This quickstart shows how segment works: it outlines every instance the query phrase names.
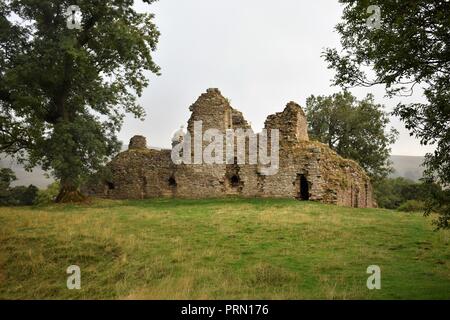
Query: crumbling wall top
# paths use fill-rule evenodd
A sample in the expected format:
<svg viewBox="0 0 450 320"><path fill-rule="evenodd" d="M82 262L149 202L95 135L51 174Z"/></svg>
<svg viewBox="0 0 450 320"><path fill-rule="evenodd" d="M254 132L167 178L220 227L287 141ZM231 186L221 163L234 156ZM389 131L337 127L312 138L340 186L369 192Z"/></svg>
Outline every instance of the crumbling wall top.
<svg viewBox="0 0 450 320"><path fill-rule="evenodd" d="M146 139L144 136L136 135L130 139L129 148L130 149L146 149L147 147Z"/></svg>
<svg viewBox="0 0 450 320"><path fill-rule="evenodd" d="M309 141L308 128L306 116L302 108L295 102L292 101L287 104L285 109L281 112L268 116L265 125L265 129L277 129L280 131L280 135L281 139L285 142L290 142Z"/></svg>
<svg viewBox="0 0 450 320"><path fill-rule="evenodd" d="M232 112L233 110L229 102L221 93L218 89L213 88L211 89L207 89L206 93L201 94L201 95L193 105L191 105L190 110L192 113L187 126L188 131L193 135L194 126L194 122L198 121L202 121L203 130L212 129L224 130L232 128Z"/></svg>

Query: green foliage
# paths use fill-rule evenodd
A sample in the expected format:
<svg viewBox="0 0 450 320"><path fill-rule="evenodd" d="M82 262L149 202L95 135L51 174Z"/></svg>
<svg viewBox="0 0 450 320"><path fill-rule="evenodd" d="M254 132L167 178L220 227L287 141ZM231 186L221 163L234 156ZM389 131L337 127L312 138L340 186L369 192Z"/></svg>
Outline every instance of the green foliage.
<svg viewBox="0 0 450 320"><path fill-rule="evenodd" d="M12 182L16 180L16 177L14 173L11 169L7 168L1 168L0 171L0 205L5 205L9 204L9 202L11 195L11 191L10 186Z"/></svg>
<svg viewBox="0 0 450 320"><path fill-rule="evenodd" d="M426 206L424 201L416 200L408 200L401 205L400 205L398 209L399 211L408 212L422 212L424 211Z"/></svg>
<svg viewBox="0 0 450 320"><path fill-rule="evenodd" d="M379 207L384 208L391 209L395 209L408 200L405 196L404 190L414 185L413 181L402 178L396 178L394 179L385 179L378 181L374 183L374 193Z"/></svg>
<svg viewBox="0 0 450 320"><path fill-rule="evenodd" d="M16 176L12 170L8 168L2 168L0 171L0 206L25 205L32 205L36 198L38 192L38 188L33 185L27 187L23 186L11 187L11 183L16 180Z"/></svg>
<svg viewBox="0 0 450 320"><path fill-rule="evenodd" d="M341 37L342 52L328 48L324 53L325 59L336 72L334 83L343 87L385 85L388 95L411 95L416 86L422 86L427 103L399 104L394 112L405 122L406 127L425 145L436 144L436 151L426 156L426 177L430 180L438 181L445 185L450 185L450 54L449 50L450 36L450 1L444 0L401 1L380 0L375 3L367 0L339 0L344 6L343 21L336 28ZM366 11L371 3L380 6L382 19L380 29L369 30L366 22L371 14ZM441 226L449 226L448 215L442 215ZM373 69L374 77L369 76L368 69Z"/></svg>
<svg viewBox="0 0 450 320"><path fill-rule="evenodd" d="M39 190L36 198L34 204L37 205L46 205L51 203L55 201L60 189L60 185L58 182L54 182L47 187L47 189L43 190Z"/></svg>
<svg viewBox="0 0 450 320"><path fill-rule="evenodd" d="M439 213L439 218L435 222L437 228L449 229L450 225L449 220L450 222L450 189L447 189L441 192L434 190L431 191L431 195L427 199L425 215L429 215L433 213Z"/></svg>
<svg viewBox="0 0 450 320"><path fill-rule="evenodd" d="M368 95L364 100L359 101L350 93L346 91L330 96L312 96L307 99L306 108L309 126L309 133L312 138L327 144L341 156L357 161L368 173L375 180L384 178L392 171L391 164L389 160L390 150L389 146L396 141L397 132L392 127L388 133L386 129L389 122L388 116L383 110L383 106L375 104L372 95Z"/></svg>
<svg viewBox="0 0 450 320"><path fill-rule="evenodd" d="M23 186L18 186L10 189L10 194L8 200L6 204L8 205L17 206L26 206L33 205L34 202L37 196L38 190L37 186L31 185L27 187Z"/></svg>
<svg viewBox="0 0 450 320"><path fill-rule="evenodd" d="M136 96L140 96L149 82L146 78L147 72L159 74L159 67L152 61L151 52L156 49L159 33L153 22L153 14L135 12L132 0L116 0L102 1L80 0L75 2L83 14L82 30L68 29L65 14L68 7L75 3L70 0L8 0L0 2L0 151L14 155L29 168L39 165L45 170L53 169L54 176L61 181L62 190L76 191L85 177L106 162L108 158L120 150L120 144L116 136L121 127L125 113L130 113L141 119L145 116L144 109L138 105ZM143 0L149 4L155 0Z"/></svg>
<svg viewBox="0 0 450 320"><path fill-rule="evenodd" d="M411 180L410 180L401 177L393 179L384 179L374 182L374 193L379 207L390 209L398 209L410 200L416 201L423 204L427 202L431 194L442 194L443 192L441 187L437 184L424 182L417 183ZM416 204L419 203L412 203L405 206ZM425 210L425 206L422 206L422 210Z"/></svg>

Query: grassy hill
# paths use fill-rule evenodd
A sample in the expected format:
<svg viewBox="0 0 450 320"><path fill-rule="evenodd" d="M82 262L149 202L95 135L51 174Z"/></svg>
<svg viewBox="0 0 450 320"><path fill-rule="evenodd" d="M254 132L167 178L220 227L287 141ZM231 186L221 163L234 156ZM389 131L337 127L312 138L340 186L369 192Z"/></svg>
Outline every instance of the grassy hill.
<svg viewBox="0 0 450 320"><path fill-rule="evenodd" d="M200 200L96 201L90 205L56 205L38 208L0 208L0 299L35 298L54 299L58 298L83 299L90 298L111 299L312 299L394 299L417 298L450 299L450 231L434 232L430 221L419 214L407 214L378 209L358 209L289 200L253 199L228 199L224 200ZM368 290L366 285L368 265L380 265L382 286L381 290ZM81 269L81 290L68 290L66 268L71 265L78 265Z"/></svg>

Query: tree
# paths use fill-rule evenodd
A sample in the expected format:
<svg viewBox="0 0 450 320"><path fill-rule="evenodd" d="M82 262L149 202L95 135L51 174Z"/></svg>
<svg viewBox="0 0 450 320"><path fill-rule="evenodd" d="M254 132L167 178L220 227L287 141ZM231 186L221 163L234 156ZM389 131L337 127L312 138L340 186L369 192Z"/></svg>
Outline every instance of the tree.
<svg viewBox="0 0 450 320"><path fill-rule="evenodd" d="M4 205L8 204L11 192L10 191L10 187L11 183L17 179L14 173L11 169L7 168L1 168L0 171L0 205Z"/></svg>
<svg viewBox="0 0 450 320"><path fill-rule="evenodd" d="M84 198L79 189L83 179L107 161L109 157L121 149L115 134L120 130L125 113L129 113L141 119L145 116L144 110L137 102L136 96L140 95L149 82L145 72L159 74L159 67L153 62L151 54L156 48L159 33L154 23L152 14L136 12L133 7L134 0L51 0L8 0L0 2L0 151L14 155L29 168L39 165L48 170L60 181L61 188L56 201L80 201ZM78 6L82 15L81 29L73 28L75 17L67 14L69 6L74 4ZM155 0L144 0L148 5ZM77 8L70 7L69 13Z"/></svg>
<svg viewBox="0 0 450 320"><path fill-rule="evenodd" d="M424 144L436 144L436 151L426 156L426 178L431 181L436 180L445 185L450 185L450 2L446 0L414 0L404 1L378 0L375 6L368 7L373 3L367 0L340 0L344 5L343 22L338 24L336 28L341 37L342 52L328 48L324 53L325 59L336 72L334 83L345 87L384 84L388 96L401 95L412 95L415 86L421 86L427 102L408 104L400 103L394 113L402 118L408 130ZM440 226L446 226L450 217L450 209L446 210L440 220Z"/></svg>
<svg viewBox="0 0 450 320"><path fill-rule="evenodd" d="M441 195L443 191L439 185L435 184L423 183L424 182L417 183L411 180L400 177L396 178L388 178L379 180L374 183L374 192L379 208L397 209L408 202L413 200L417 203L424 204L427 200L430 193L438 194Z"/></svg>
<svg viewBox="0 0 450 320"><path fill-rule="evenodd" d="M438 218L435 222L438 228L446 229L450 228L449 218L450 214L450 189L446 189L441 192L434 190L431 195L427 199L425 214L428 216L434 212L439 214Z"/></svg>
<svg viewBox="0 0 450 320"><path fill-rule="evenodd" d="M10 195L9 200L7 204L10 205L23 205L28 206L33 205L37 197L38 192L39 190L36 186L32 185L27 186L29 187L23 186L18 186L10 189Z"/></svg>
<svg viewBox="0 0 450 320"><path fill-rule="evenodd" d="M390 150L389 145L395 142L397 133L392 127L389 132L385 132L389 121L388 115L383 110L383 106L374 103L373 96L369 94L364 100L359 101L348 91L330 96L312 96L307 99L306 110L308 119L310 136L326 144L342 156L357 161L367 172L373 180L381 179L387 176L392 170L391 164L389 160Z"/></svg>
<svg viewBox="0 0 450 320"><path fill-rule="evenodd" d="M27 187L23 186L19 186L11 188L11 183L17 179L14 173L11 169L7 168L2 168L0 171L0 205L32 205L37 197L38 189L35 185L31 185Z"/></svg>

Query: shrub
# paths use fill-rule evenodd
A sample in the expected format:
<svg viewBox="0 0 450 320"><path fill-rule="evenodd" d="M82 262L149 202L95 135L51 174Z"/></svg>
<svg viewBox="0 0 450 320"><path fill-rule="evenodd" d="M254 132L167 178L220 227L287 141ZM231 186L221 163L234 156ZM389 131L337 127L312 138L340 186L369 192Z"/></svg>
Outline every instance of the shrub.
<svg viewBox="0 0 450 320"><path fill-rule="evenodd" d="M23 186L19 186L7 189L7 193L2 196L0 200L0 205L13 206L25 206L32 205L35 201L38 193L38 189L35 185L31 185L27 187Z"/></svg>
<svg viewBox="0 0 450 320"><path fill-rule="evenodd" d="M399 211L408 212L413 212L422 211L422 213L425 209L425 202L418 200L408 200L402 204L398 209Z"/></svg>
<svg viewBox="0 0 450 320"><path fill-rule="evenodd" d="M47 187L47 189L43 190L39 190L39 191L35 200L34 204L37 205L45 205L54 202L59 192L60 186L58 182L54 182Z"/></svg>
<svg viewBox="0 0 450 320"><path fill-rule="evenodd" d="M13 205L26 205L24 206L32 205L36 199L37 195L39 189L35 186L33 185L27 186L29 187L21 186L15 187L11 189L10 204Z"/></svg>
<svg viewBox="0 0 450 320"><path fill-rule="evenodd" d="M393 179L385 179L374 182L374 193L379 207L390 209L397 209L410 200L415 200L419 202L426 202L428 199L430 194L439 194L442 192L442 188L438 184L421 182L419 183L403 178L397 178Z"/></svg>
<svg viewBox="0 0 450 320"><path fill-rule="evenodd" d="M406 195L406 191L413 187L415 184L414 182L403 178L397 178L393 179L385 179L378 181L374 182L374 190L376 199L379 206L383 208L392 209L397 209L401 204L410 199L415 199L414 195Z"/></svg>

